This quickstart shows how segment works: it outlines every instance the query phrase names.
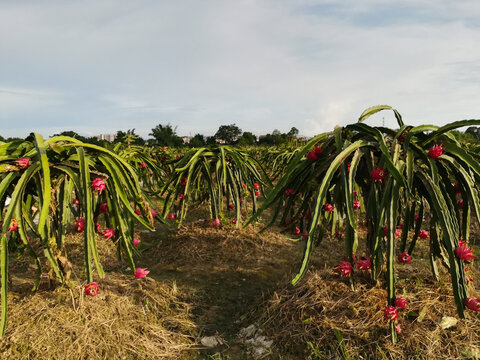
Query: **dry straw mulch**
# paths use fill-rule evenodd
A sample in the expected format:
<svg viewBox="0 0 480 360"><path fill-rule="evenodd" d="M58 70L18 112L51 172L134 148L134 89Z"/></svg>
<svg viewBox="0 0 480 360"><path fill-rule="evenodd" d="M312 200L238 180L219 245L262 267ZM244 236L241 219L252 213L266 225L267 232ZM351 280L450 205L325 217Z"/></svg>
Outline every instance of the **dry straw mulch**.
<svg viewBox="0 0 480 360"><path fill-rule="evenodd" d="M52 291L40 291L34 294L21 297L13 292L9 299L9 318L6 336L0 340L0 351L5 359L157 359L180 359L182 353L194 344L195 325L190 318L190 306L182 301L182 295L175 285L171 286L159 283L149 279L133 280L131 276L109 273L106 279L99 281L100 292L94 298L84 295L82 285L71 289L60 287Z"/></svg>
<svg viewBox="0 0 480 360"><path fill-rule="evenodd" d="M102 264L106 272L104 279L100 279L94 271L94 278L100 289L95 298L84 295L84 273L83 234L73 233L66 238L66 249L69 261L67 266L70 274L69 287L60 285L55 281L47 280L54 277L53 272L43 274L40 290L32 294L34 271L28 258L22 258L17 261L11 260L14 267L11 272L7 329L6 334L0 341L0 351L5 359L113 359L180 359L183 353L195 345L196 326L191 317L191 305L185 301L186 296L174 283L166 284L147 278L135 280L129 268L116 258L116 249L112 241L97 235L97 244ZM44 272L50 268L46 259L42 259ZM33 239L33 246L39 246L37 239ZM139 260L137 266L143 266Z"/></svg>
<svg viewBox="0 0 480 360"><path fill-rule="evenodd" d="M449 316L458 318L451 288L447 276L443 276L440 282L428 282L414 276L399 280L399 288L405 292L397 294L409 300L407 309L399 310L399 324L402 329L397 345L392 344L387 323L383 317L383 310L386 304L387 293L383 288L373 286L366 278L360 278L357 284L356 291L352 291L348 282L339 278L331 269L311 271L298 287L287 286L272 297L260 322L268 337L273 339L279 352L292 356L284 359L335 359L340 358L365 359L455 359L480 358L480 338L478 334L480 327L480 318L477 313L467 312L466 319L460 319L455 327L443 330L439 325L442 317ZM334 330L338 330L344 340L342 345L336 336Z"/></svg>

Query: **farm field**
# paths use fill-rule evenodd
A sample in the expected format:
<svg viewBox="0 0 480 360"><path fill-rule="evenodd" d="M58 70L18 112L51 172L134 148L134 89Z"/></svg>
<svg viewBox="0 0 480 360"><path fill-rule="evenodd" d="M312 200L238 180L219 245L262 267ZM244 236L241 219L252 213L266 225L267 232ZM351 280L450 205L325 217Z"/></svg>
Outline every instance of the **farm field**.
<svg viewBox="0 0 480 360"><path fill-rule="evenodd" d="M480 360L480 46L480 1L386 1L382 0L230 1L29 0L0 2L0 360Z"/></svg>
<svg viewBox="0 0 480 360"><path fill-rule="evenodd" d="M1 289L0 349L6 358L57 359L440 359L479 359L480 296L477 289L480 200L478 196L480 145L455 129L480 124L479 120L461 120L441 127L433 125L406 126L397 110L383 104L366 109L356 123L315 136L302 145L296 143L281 147L243 147L221 143L188 149L133 145L134 134L126 134L125 141L101 146L62 135L46 139L35 133L28 139L0 143L0 214L2 219L0 245ZM369 126L365 122L370 116L385 110L393 112L399 129Z"/></svg>
<svg viewBox="0 0 480 360"><path fill-rule="evenodd" d="M219 229L208 224L188 222L178 231L162 227L155 233L143 234L144 247L138 260L151 270L148 281L133 280L123 264L117 260L112 244L100 241L99 252L104 260L107 276L98 282L101 289L95 298L85 297L80 278L70 288L51 284L44 280L35 294L30 291L34 276L28 276L28 263L12 261L12 290L9 295L10 311L9 331L0 343L1 352L9 358L54 359L138 359L253 359L339 359L343 358L388 359L440 359L477 358L479 349L477 338L480 321L474 315L458 321L454 327L445 330L439 325L444 317L456 317L454 303L447 276L438 284L431 279L426 258L419 258L398 274L411 307L400 323L403 329L398 346L392 346L382 313L387 293L364 276L356 292L352 292L347 283L333 270L343 255L342 244L335 238L328 239L326 250L315 253L310 273L301 285L294 287L289 284L296 270L304 246L273 230L257 235L258 228L236 229L230 227ZM82 275L81 236L70 236L66 245L73 263L72 274ZM261 342L255 342L255 333L246 338L238 335L253 324L261 341L272 342L270 347L264 349ZM223 343L208 349L200 343L201 338L215 336ZM478 278L478 270L475 266L472 277ZM338 330L342 340L337 339L334 329ZM427 253L426 247L421 250L423 255ZM255 351L263 353L255 358Z"/></svg>

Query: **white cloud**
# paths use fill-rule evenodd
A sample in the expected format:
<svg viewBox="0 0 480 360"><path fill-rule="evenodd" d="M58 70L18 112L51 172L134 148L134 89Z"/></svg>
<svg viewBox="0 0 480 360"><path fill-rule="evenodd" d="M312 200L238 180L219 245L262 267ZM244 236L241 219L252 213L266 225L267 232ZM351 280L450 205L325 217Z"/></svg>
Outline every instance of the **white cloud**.
<svg viewBox="0 0 480 360"><path fill-rule="evenodd" d="M47 107L54 107L66 104L66 98L62 93L48 89L38 89L18 88L2 86L0 84L0 111L4 114L8 115L15 114L19 112L30 111L37 111Z"/></svg>
<svg viewBox="0 0 480 360"><path fill-rule="evenodd" d="M351 1L219 1L99 1L63 2L51 0L46 2L25 2L0 5L0 76L4 89L17 89L20 93L0 93L0 123L15 121L16 127L3 136L26 135L33 124L44 123L44 129L63 127L67 129L104 132L134 128L145 137L157 123L171 123L181 134L196 133L213 134L221 124L237 123L243 130L261 134L277 129L285 132L295 125L302 134L313 135L356 120L361 112L371 105L388 104L398 108L407 123L440 123L461 118L479 117L480 105L477 100L480 84L480 24L474 24L480 15L480 3L472 0L459 2L426 0L398 2L375 0Z"/></svg>
<svg viewBox="0 0 480 360"><path fill-rule="evenodd" d="M327 132L333 130L337 126L344 125L345 118L349 113L349 105L345 103L337 103L333 102L325 105L320 108L314 118L305 119L305 124L304 128L309 135L322 133Z"/></svg>

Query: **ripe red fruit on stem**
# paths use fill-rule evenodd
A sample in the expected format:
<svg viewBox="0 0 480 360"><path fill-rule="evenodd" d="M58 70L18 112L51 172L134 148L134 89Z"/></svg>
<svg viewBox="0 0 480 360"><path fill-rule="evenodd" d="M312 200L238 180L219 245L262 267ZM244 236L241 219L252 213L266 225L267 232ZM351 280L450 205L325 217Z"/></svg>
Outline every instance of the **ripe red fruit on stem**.
<svg viewBox="0 0 480 360"><path fill-rule="evenodd" d="M406 308L406 307L408 303L406 299L399 297L398 296L395 300L395 306L402 309Z"/></svg>
<svg viewBox="0 0 480 360"><path fill-rule="evenodd" d="M420 230L418 234L419 238L424 240L428 238L429 236L429 232L425 230Z"/></svg>
<svg viewBox="0 0 480 360"><path fill-rule="evenodd" d="M146 268L138 268L135 270L134 277L138 279L139 278L143 278L151 271L146 270Z"/></svg>
<svg viewBox="0 0 480 360"><path fill-rule="evenodd" d="M96 282L92 282L86 285L85 286L85 294L89 296L96 296L96 293L97 295L99 289L97 284Z"/></svg>
<svg viewBox="0 0 480 360"><path fill-rule="evenodd" d="M84 231L85 223L85 218L83 217L81 217L75 220L75 224L77 228L77 231L80 232Z"/></svg>
<svg viewBox="0 0 480 360"><path fill-rule="evenodd" d="M412 258L408 253L409 252L404 252L400 254L399 253L398 258L399 262L403 264L407 264L411 262Z"/></svg>
<svg viewBox="0 0 480 360"><path fill-rule="evenodd" d="M398 319L398 313L395 307L391 306L387 306L384 310L384 318L389 321L394 321L392 320Z"/></svg>
<svg viewBox="0 0 480 360"><path fill-rule="evenodd" d="M478 298L467 298L465 301L465 306L470 310L476 312L480 312L480 299Z"/></svg>
<svg viewBox="0 0 480 360"><path fill-rule="evenodd" d="M348 277L352 271L353 270L352 265L350 262L346 261L341 261L338 265L335 271L344 277Z"/></svg>
<svg viewBox="0 0 480 360"><path fill-rule="evenodd" d="M441 145L435 145L430 148L428 152L428 156L434 159L435 159L442 155L444 151L443 147L442 149L443 144L439 144Z"/></svg>
<svg viewBox="0 0 480 360"><path fill-rule="evenodd" d="M371 269L372 265L370 258L366 257L362 257L362 258L358 260L357 264L356 264L359 269L365 271Z"/></svg>
<svg viewBox="0 0 480 360"><path fill-rule="evenodd" d="M289 188L288 187L285 191L285 195L288 196L294 195L295 191L293 189Z"/></svg>
<svg viewBox="0 0 480 360"><path fill-rule="evenodd" d="M106 187L104 180L100 178L96 178L91 181L91 186L92 190L97 191L100 193L107 188Z"/></svg>
<svg viewBox="0 0 480 360"><path fill-rule="evenodd" d="M20 158L14 161L15 165L20 168L23 169L25 169L29 167L30 165L30 159L27 157L23 157L25 158Z"/></svg>
<svg viewBox="0 0 480 360"><path fill-rule="evenodd" d="M456 247L455 251L455 255L460 259L465 261L469 261L476 257L473 254L473 249L467 248L465 244L464 246L462 246Z"/></svg>
<svg viewBox="0 0 480 360"><path fill-rule="evenodd" d="M324 203L323 210L327 212L332 212L333 210L333 205L328 203L326 203L325 205Z"/></svg>
<svg viewBox="0 0 480 360"><path fill-rule="evenodd" d="M375 182L382 182L386 177L386 171L382 168L376 168L372 170L370 175L371 179Z"/></svg>
<svg viewBox="0 0 480 360"><path fill-rule="evenodd" d="M315 146L314 147L314 153L318 156L322 154L323 153L323 149L320 145L319 147Z"/></svg>
<svg viewBox="0 0 480 360"><path fill-rule="evenodd" d="M104 230L103 234L106 239L111 239L115 234L115 230L112 228L108 228Z"/></svg>
<svg viewBox="0 0 480 360"><path fill-rule="evenodd" d="M99 205L99 211L102 213L108 213L108 206L106 202Z"/></svg>
<svg viewBox="0 0 480 360"><path fill-rule="evenodd" d="M317 153L316 155L315 151L311 151L306 154L307 159L311 161L312 162L316 161L318 158Z"/></svg>

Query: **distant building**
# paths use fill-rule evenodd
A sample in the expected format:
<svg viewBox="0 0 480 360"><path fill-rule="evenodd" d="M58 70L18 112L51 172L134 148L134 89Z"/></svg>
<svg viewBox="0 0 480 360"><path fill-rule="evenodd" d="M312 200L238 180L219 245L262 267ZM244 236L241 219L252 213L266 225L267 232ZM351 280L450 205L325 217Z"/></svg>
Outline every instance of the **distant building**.
<svg viewBox="0 0 480 360"><path fill-rule="evenodd" d="M97 138L97 140L102 141L100 140L105 140L111 142L113 142L115 139L116 135L114 134L100 134Z"/></svg>
<svg viewBox="0 0 480 360"><path fill-rule="evenodd" d="M192 136L183 136L181 137L184 144L189 144L192 138Z"/></svg>

